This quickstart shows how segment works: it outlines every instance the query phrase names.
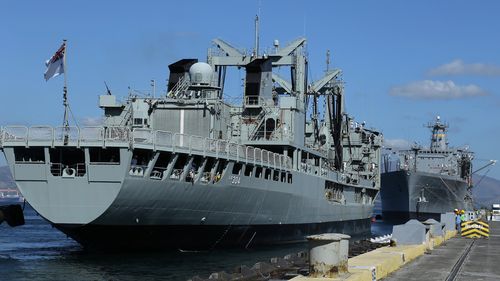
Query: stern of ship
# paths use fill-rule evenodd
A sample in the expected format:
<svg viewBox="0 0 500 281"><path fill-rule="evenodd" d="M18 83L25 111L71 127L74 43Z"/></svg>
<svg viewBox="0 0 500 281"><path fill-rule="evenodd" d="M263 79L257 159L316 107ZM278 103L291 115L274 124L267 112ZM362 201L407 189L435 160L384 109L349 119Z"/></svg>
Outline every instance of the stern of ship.
<svg viewBox="0 0 500 281"><path fill-rule="evenodd" d="M62 224L82 225L92 222L106 211L116 198L121 188L131 155L128 148L126 130L120 138L117 133L107 138L109 142L105 142L104 128L87 128L83 129L75 128L27 127L17 126L4 128L2 148L14 179L25 200L45 219L56 226Z"/></svg>

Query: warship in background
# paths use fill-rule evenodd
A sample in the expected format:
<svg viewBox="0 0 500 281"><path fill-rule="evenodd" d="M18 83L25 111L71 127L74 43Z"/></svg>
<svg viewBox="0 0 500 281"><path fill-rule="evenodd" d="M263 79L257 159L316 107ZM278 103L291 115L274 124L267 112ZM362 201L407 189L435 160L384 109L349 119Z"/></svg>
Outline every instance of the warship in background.
<svg viewBox="0 0 500 281"><path fill-rule="evenodd" d="M442 122L438 115L435 122L426 124L432 131L430 147L424 148L418 145L414 145L408 150L403 150L390 154L384 155L383 160L384 171L382 175L381 191L382 213L384 220L390 220L405 221L411 218L421 219L434 218L439 219L441 213L451 212L455 209L466 210L472 210L472 165L473 153L466 149L452 148L448 146L447 135L448 124ZM396 168L392 172L389 168L391 158L395 153L397 157Z"/></svg>
<svg viewBox="0 0 500 281"><path fill-rule="evenodd" d="M99 105L104 111L104 125L95 127L3 126L1 137L1 146L20 191L33 208L51 224L88 248L154 248L207 249L225 246L247 247L259 244L303 241L306 235L327 232L339 232L355 235L369 234L371 213L380 187L380 152L383 135L358 123L344 111L344 90L340 69L328 70L323 78L313 82L308 81L308 59L304 48L307 41L302 37L281 48L278 41L274 42L275 51L268 54L259 53L257 36L254 52L246 53L219 39L213 40L217 49L209 51L207 63L192 59L183 59L169 65L170 74L166 94L160 97L131 95L122 104L111 94L99 96ZM231 104L224 97L225 77L228 66L246 70L243 94L238 104ZM273 70L288 68L290 76L288 81ZM324 101L324 120L320 119L319 99Z"/></svg>

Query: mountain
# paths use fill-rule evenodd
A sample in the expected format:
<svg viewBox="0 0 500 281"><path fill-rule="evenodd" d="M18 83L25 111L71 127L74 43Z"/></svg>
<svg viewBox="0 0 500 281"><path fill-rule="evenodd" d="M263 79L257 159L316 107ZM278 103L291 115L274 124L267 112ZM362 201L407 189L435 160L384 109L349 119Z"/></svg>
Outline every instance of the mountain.
<svg viewBox="0 0 500 281"><path fill-rule="evenodd" d="M16 185L13 179L8 166L1 166L0 169L0 189L9 188L16 188Z"/></svg>
<svg viewBox="0 0 500 281"><path fill-rule="evenodd" d="M473 180L474 186L472 190L474 199L474 203L475 207L482 207L491 208L492 203L500 203L500 180L493 178L485 176L479 175L474 175Z"/></svg>

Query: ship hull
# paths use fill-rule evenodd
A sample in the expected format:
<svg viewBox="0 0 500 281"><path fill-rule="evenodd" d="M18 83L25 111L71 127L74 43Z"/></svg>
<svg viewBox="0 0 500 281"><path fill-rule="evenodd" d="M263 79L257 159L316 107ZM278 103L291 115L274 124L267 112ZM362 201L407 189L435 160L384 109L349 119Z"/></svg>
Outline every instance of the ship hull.
<svg viewBox="0 0 500 281"><path fill-rule="evenodd" d="M285 186L279 183L266 181L259 184L259 179L242 177L238 185L232 184L224 178L218 183L203 184L174 181L153 181L128 177L113 203L104 213L91 223L83 225L69 224L53 224L59 229L87 248L119 250L150 249L208 250L223 247L249 247L254 246L305 241L307 235L329 232L344 233L360 237L368 237L370 232L370 217L373 205L349 204L351 205L332 204L319 195L324 184L316 177L307 176L302 180L297 176L296 184ZM312 192L304 192L303 188L308 180L317 182Z"/></svg>
<svg viewBox="0 0 500 281"><path fill-rule="evenodd" d="M429 218L440 219L440 214L449 212L453 212L454 209L464 209L469 210L471 206L466 199L467 195L467 185L465 181L457 178L447 176L421 172L397 171L382 174L382 186L381 190L382 212L384 220L401 221L405 221L409 219L415 219L424 220Z"/></svg>
<svg viewBox="0 0 500 281"><path fill-rule="evenodd" d="M372 202L346 203L334 203L325 198L325 178L298 172L291 172L294 184L242 175L237 180L229 172L218 182L189 182L170 179L153 180L148 177L128 175L126 165L111 167L117 171L107 173L105 178L90 169L88 177L65 179L48 174L44 181L18 180L19 189L37 212L54 226L87 248L123 250L142 249L172 249L205 250L222 247L243 247L304 241L307 235L328 232L344 233L357 237L365 237L370 235L370 222L373 206ZM355 198L355 187L344 185L345 198Z"/></svg>
<svg viewBox="0 0 500 281"><path fill-rule="evenodd" d="M91 162L91 148L76 149L65 147L60 152L73 153L83 162L74 169L59 169L54 163L47 161L17 161L13 147L4 147L5 155L21 193L40 216L87 248L128 250L133 249L165 248L197 250L204 250L220 247L245 247L258 245L304 241L307 235L329 232L338 232L358 236L367 236L370 232L370 220L378 187L373 179L360 178L352 182L336 171L330 171L317 167L299 165L299 170L293 169L291 165L271 165L262 161L244 159L244 168L240 158L215 158L211 150L203 151L206 156L185 154L177 145L175 152L171 152L168 163L158 164L164 152L156 153L146 165L136 165L133 153L147 153L150 144L136 150L114 143L118 147L114 151L117 161L101 162ZM197 172L190 169L195 160L199 160ZM44 147L44 154L57 153ZM270 158L277 159L281 156L277 154Z"/></svg>
<svg viewBox="0 0 500 281"><path fill-rule="evenodd" d="M287 243L304 242L307 235L321 233L344 233L349 234L356 238L364 238L369 237L371 223L369 219L340 221L321 223L277 225L273 224L263 225L170 225L128 226L106 225L65 225L53 225L88 249L100 249L116 251L168 249L185 250L212 250L218 248L250 248L258 246Z"/></svg>

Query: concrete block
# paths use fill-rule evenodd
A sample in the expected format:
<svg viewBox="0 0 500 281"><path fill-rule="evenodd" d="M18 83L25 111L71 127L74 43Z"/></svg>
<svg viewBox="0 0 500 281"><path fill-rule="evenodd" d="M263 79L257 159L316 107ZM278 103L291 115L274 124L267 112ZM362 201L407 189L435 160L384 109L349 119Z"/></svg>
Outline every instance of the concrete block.
<svg viewBox="0 0 500 281"><path fill-rule="evenodd" d="M411 220L406 223L402 225L395 225L393 228L393 234L392 238L396 243L396 245L417 245L426 243L426 226L416 220Z"/></svg>
<svg viewBox="0 0 500 281"><path fill-rule="evenodd" d="M450 231L455 230L455 214L452 212L447 212L449 213L441 214L440 218L440 222L444 224L445 224L444 230L446 231Z"/></svg>
<svg viewBox="0 0 500 281"><path fill-rule="evenodd" d="M375 272L376 281L385 277L389 274L400 268L404 263L402 259L401 254L397 253L384 252L380 252L375 250L349 259L349 271L356 269L362 269L367 270L370 272Z"/></svg>
<svg viewBox="0 0 500 281"><path fill-rule="evenodd" d="M405 264L424 254L426 250L426 248L425 244L422 244L418 245L404 245L393 247L384 247L377 249L378 251L383 252L388 252L397 253L401 254L404 265Z"/></svg>
<svg viewBox="0 0 500 281"><path fill-rule="evenodd" d="M424 225L428 225L430 228L430 233L431 237L442 236L444 236L444 230L443 232L444 224L441 223L433 219L429 219L423 222Z"/></svg>

